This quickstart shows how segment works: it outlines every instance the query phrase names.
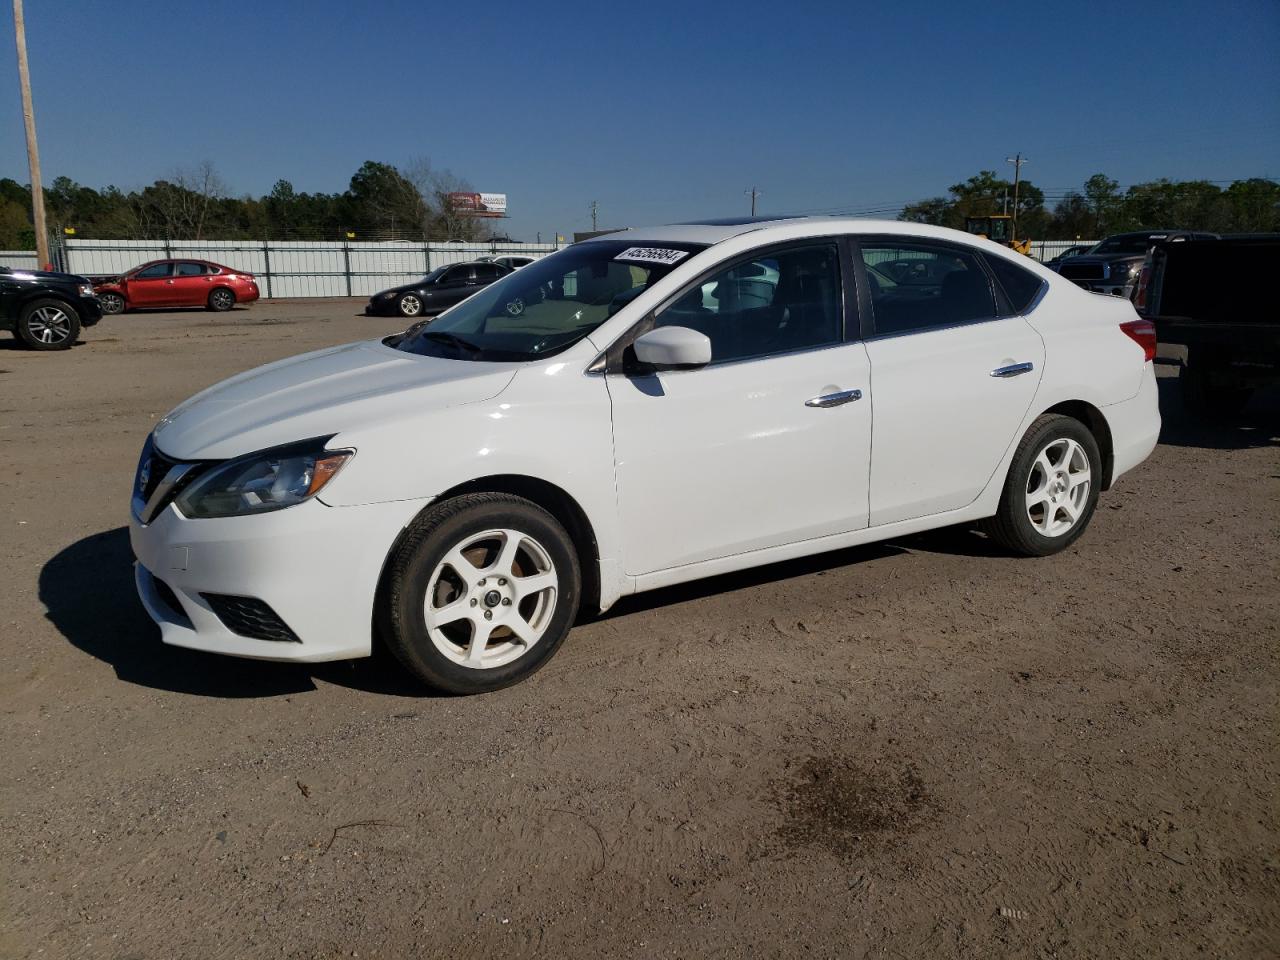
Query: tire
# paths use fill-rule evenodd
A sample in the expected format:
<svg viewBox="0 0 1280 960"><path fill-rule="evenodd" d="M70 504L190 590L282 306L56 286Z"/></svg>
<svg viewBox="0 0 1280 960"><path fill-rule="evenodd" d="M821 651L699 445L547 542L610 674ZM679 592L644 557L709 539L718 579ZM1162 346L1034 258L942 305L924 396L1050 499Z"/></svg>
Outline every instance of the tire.
<svg viewBox="0 0 1280 960"><path fill-rule="evenodd" d="M1064 550L1082 535L1095 511L1101 480L1101 458L1096 440L1087 427L1079 421L1062 415L1046 414L1034 421L1016 448L1001 497L998 513L985 524L988 534L1013 553L1026 556L1047 556Z"/></svg>
<svg viewBox="0 0 1280 960"><path fill-rule="evenodd" d="M419 295L412 293L406 293L401 296L397 302L397 308L401 316L409 318L417 318L422 316L425 306L422 299Z"/></svg>
<svg viewBox="0 0 1280 960"><path fill-rule="evenodd" d="M236 300L234 292L227 288L220 287L214 289L209 295L207 301L208 309L215 312L225 312L230 310L235 306Z"/></svg>
<svg viewBox="0 0 1280 960"><path fill-rule="evenodd" d="M30 349L45 351L68 350L78 339L81 328L80 318L74 307L62 300L47 298L33 301L24 306L20 313L16 332L19 340Z"/></svg>
<svg viewBox="0 0 1280 960"><path fill-rule="evenodd" d="M532 502L511 495L483 493L459 496L432 507L420 516L392 555L386 588L379 595L377 614L380 631L390 650L407 670L430 687L452 694L473 694L500 689L528 678L550 660L576 619L581 593L581 566L571 539L557 520ZM485 645L476 647L477 631L484 631ZM436 612L428 626L428 606Z"/></svg>
<svg viewBox="0 0 1280 960"><path fill-rule="evenodd" d="M123 313L126 309L126 303L124 299L120 294L113 292L108 292L97 295L99 302L104 315L118 315Z"/></svg>

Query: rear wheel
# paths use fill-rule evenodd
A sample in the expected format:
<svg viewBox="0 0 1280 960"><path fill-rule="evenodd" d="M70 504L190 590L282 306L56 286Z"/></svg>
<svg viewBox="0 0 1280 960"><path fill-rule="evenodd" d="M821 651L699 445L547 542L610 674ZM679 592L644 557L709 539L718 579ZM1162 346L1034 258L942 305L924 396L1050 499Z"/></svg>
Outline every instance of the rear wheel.
<svg viewBox="0 0 1280 960"><path fill-rule="evenodd" d="M1080 421L1061 415L1047 414L1034 421L1018 445L1011 463L997 514L986 525L994 539L1015 553L1030 556L1046 556L1063 550L1082 535L1095 510L1101 479L1101 459L1096 441L1091 432Z"/></svg>
<svg viewBox="0 0 1280 960"><path fill-rule="evenodd" d="M16 332L20 340L31 349L48 351L69 349L78 338L81 327L79 316L75 309L66 302L54 299L41 299L27 304L21 312Z"/></svg>
<svg viewBox="0 0 1280 960"><path fill-rule="evenodd" d="M566 531L550 514L525 499L503 494L472 494L454 498L426 511L392 558L387 589L378 614L387 645L407 669L430 686L450 693L467 694L499 689L527 678L545 664L558 648L575 619L582 587L578 556Z"/></svg>
<svg viewBox="0 0 1280 960"><path fill-rule="evenodd" d="M126 308L126 304L124 298L120 294L112 292L98 294L98 298L102 311L106 315L117 315L123 313Z"/></svg>
<svg viewBox="0 0 1280 960"><path fill-rule="evenodd" d="M210 293L207 301L208 309L217 312L225 312L230 310L234 307L236 300L234 293L230 290L225 288L217 288Z"/></svg>

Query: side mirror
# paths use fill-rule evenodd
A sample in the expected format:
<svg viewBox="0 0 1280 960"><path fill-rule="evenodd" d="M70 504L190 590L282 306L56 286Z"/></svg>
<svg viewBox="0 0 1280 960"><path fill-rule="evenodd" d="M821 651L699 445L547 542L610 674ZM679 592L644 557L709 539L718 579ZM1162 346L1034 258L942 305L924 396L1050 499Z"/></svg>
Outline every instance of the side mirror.
<svg viewBox="0 0 1280 960"><path fill-rule="evenodd" d="M712 359L711 345L708 336L686 327L671 326L654 329L637 338L633 344L636 360L657 370L691 369L707 365Z"/></svg>

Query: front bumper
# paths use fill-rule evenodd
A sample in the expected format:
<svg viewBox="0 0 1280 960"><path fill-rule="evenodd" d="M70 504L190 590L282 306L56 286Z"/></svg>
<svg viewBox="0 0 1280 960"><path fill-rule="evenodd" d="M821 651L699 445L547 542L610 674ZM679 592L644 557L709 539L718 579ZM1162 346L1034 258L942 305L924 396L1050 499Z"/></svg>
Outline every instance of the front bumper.
<svg viewBox="0 0 1280 960"><path fill-rule="evenodd" d="M130 517L130 540L137 562L135 576L141 602L160 629L163 642L177 646L255 659L313 662L363 657L371 654L374 599L383 565L398 535L428 502L430 498L350 507L330 507L315 499L280 511L255 516L188 520L171 503L149 524L141 524L135 508ZM261 600L277 614L299 642L260 639L235 633L219 616L205 594Z"/></svg>
<svg viewBox="0 0 1280 960"><path fill-rule="evenodd" d="M97 324L103 317L100 303L96 296L92 297L82 297L77 298L76 306L82 326L92 326Z"/></svg>
<svg viewBox="0 0 1280 960"><path fill-rule="evenodd" d="M364 315L369 316L392 316L399 315L398 302L396 298L383 299L377 298L369 300L364 309Z"/></svg>

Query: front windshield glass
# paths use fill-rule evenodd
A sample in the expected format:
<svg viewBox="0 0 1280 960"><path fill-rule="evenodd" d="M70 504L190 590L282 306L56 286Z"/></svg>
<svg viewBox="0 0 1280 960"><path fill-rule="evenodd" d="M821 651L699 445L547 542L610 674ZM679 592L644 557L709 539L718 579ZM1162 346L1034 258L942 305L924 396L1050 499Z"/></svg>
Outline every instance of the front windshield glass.
<svg viewBox="0 0 1280 960"><path fill-rule="evenodd" d="M1100 254L1144 254L1155 241L1163 238L1163 235L1136 234L1138 235L1121 235L1105 239L1096 246L1089 252Z"/></svg>
<svg viewBox="0 0 1280 960"><path fill-rule="evenodd" d="M416 354L466 360L527 361L549 356L571 347L666 274L702 249L700 245L681 243L655 243L643 245L621 241L593 241L574 245L530 264L488 286L432 321L423 322L384 342L393 347Z"/></svg>

